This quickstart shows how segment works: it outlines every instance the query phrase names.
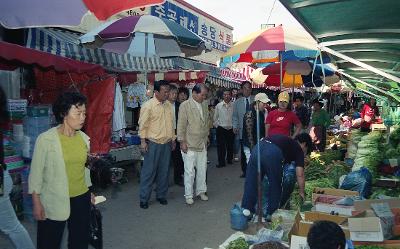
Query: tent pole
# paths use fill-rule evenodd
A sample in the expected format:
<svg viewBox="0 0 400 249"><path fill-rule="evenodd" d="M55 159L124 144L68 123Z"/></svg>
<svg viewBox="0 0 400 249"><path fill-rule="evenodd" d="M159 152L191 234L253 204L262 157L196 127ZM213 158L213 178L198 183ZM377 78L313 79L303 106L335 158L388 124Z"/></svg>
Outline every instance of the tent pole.
<svg viewBox="0 0 400 249"><path fill-rule="evenodd" d="M283 57L281 52L279 52L280 62L280 91L282 91L283 83L283 75L282 77L283 71L283 67L282 62L283 64L283 60L282 56Z"/></svg>
<svg viewBox="0 0 400 249"><path fill-rule="evenodd" d="M263 215L262 208L262 183L261 170L260 151L260 129L259 118L260 120L259 113L259 101L257 101L256 104L256 118L257 126L256 124L257 130L257 172L258 200L258 207L257 211L258 219L258 224L262 226L262 213Z"/></svg>
<svg viewBox="0 0 400 249"><path fill-rule="evenodd" d="M145 33L145 72L144 70L145 78L145 84L146 90L147 92L148 82L148 66L147 62L148 52L148 40L149 36L148 38L148 33Z"/></svg>

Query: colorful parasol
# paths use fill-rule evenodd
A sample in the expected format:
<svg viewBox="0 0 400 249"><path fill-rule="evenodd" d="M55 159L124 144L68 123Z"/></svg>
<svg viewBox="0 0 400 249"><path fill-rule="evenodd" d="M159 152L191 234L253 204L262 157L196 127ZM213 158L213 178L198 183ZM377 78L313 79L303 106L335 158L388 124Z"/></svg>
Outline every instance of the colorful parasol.
<svg viewBox="0 0 400 249"><path fill-rule="evenodd" d="M107 22L84 35L79 38L81 43L102 48L109 51L122 54L127 53L135 55L146 52L145 56L149 56L153 55L162 57L165 56L181 55L192 56L201 54L206 49L206 45L203 39L196 34L180 25L168 19L147 15L133 16Z"/></svg>
<svg viewBox="0 0 400 249"><path fill-rule="evenodd" d="M39 1L24 0L2 0L0 4L0 24L5 27L13 29L15 28L36 27L72 27L80 25L84 17L93 14L98 20L103 21L120 12L130 9L162 4L166 0L137 0L133 1L129 0L46 0Z"/></svg>

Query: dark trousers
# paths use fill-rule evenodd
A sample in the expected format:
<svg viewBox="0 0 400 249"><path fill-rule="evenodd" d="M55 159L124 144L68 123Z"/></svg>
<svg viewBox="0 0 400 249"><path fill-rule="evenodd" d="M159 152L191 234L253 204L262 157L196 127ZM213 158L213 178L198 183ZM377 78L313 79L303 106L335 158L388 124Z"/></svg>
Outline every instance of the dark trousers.
<svg viewBox="0 0 400 249"><path fill-rule="evenodd" d="M241 160L241 167L243 175L246 175L247 164L246 157L244 152L244 148L243 141L241 138L240 142L240 146Z"/></svg>
<svg viewBox="0 0 400 249"><path fill-rule="evenodd" d="M90 218L90 213L91 197L90 192L87 192L79 196L70 198L70 209L71 207L70 217L65 221L58 221L47 219L42 221L38 221L37 230L37 249L60 249L65 225L68 222L68 249L88 249L89 242L90 228L89 224Z"/></svg>
<svg viewBox="0 0 400 249"><path fill-rule="evenodd" d="M172 151L172 164L174 168L174 182L177 183L182 182L183 180L184 168L184 164L180 148L180 143L178 142L176 142L176 146L175 150Z"/></svg>
<svg viewBox="0 0 400 249"><path fill-rule="evenodd" d="M156 198L165 199L167 195L168 190L169 170L171 161L171 142L164 144L159 144L149 141L148 144L148 151L144 155L144 159L140 177L140 202L148 202L150 198L153 187L154 181L156 184Z"/></svg>
<svg viewBox="0 0 400 249"><path fill-rule="evenodd" d="M283 154L279 147L268 141L262 140L260 143L261 180L266 175L269 181L268 187L265 194L268 196L268 201L267 214L270 215L279 208L282 194L283 159ZM252 150L246 174L245 187L242 202L242 207L249 210L254 213L258 196L257 185L257 157L258 153L256 144Z"/></svg>
<svg viewBox="0 0 400 249"><path fill-rule="evenodd" d="M217 139L217 146L218 160L219 166L225 166L226 160L228 163L232 163L233 155L234 136L233 129L226 129L218 125L216 133Z"/></svg>

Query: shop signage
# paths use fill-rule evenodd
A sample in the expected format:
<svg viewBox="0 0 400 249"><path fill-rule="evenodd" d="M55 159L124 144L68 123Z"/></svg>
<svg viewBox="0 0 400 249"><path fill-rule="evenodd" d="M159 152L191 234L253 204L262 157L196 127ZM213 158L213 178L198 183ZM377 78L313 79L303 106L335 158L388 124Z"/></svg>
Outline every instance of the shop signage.
<svg viewBox="0 0 400 249"><path fill-rule="evenodd" d="M178 3L173 3L170 1L166 1L164 4L151 7L150 15L167 18L179 24L197 34L212 45L213 48L222 51L226 51L232 46L233 42L232 30L190 9Z"/></svg>

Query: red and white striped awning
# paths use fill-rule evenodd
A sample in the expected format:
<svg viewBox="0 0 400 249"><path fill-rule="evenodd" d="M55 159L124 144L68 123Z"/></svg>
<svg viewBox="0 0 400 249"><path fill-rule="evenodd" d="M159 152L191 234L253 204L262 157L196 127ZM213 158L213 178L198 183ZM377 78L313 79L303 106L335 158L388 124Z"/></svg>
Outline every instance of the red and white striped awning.
<svg viewBox="0 0 400 249"><path fill-rule="evenodd" d="M207 75L209 71L197 70L181 70L177 71L155 72L147 72L147 78L150 83L154 83L156 81L165 80L170 82L182 84L195 83L204 83ZM119 83L122 85L127 85L138 82L144 83L146 78L146 74L142 72L131 72L129 73L120 73L117 78Z"/></svg>

